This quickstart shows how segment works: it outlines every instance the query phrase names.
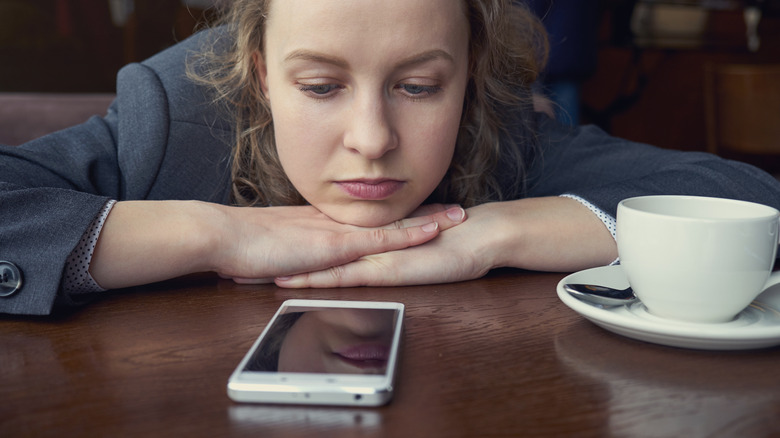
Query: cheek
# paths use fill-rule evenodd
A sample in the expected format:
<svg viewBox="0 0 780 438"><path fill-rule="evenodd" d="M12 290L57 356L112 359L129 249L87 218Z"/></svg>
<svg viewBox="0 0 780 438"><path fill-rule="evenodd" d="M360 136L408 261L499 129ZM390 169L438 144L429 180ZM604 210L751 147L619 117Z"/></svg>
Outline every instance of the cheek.
<svg viewBox="0 0 780 438"><path fill-rule="evenodd" d="M326 141L333 136L327 132L329 125L320 113L324 110L315 105L314 108L308 107L301 100L301 95L297 89L284 82L282 73L270 69L268 78L270 107L273 120L276 151L284 171L293 184L297 187L307 181L307 176L311 176L315 163L322 163L329 151Z"/></svg>
<svg viewBox="0 0 780 438"><path fill-rule="evenodd" d="M277 152L284 171L296 186L304 181L307 176L312 176L314 169L319 167L326 162L331 150L333 133L329 132L328 125L323 123L322 119L302 114L289 108L283 108L274 110L274 132Z"/></svg>
<svg viewBox="0 0 780 438"><path fill-rule="evenodd" d="M419 168L426 180L435 187L449 168L453 156L460 123L460 113L455 111L443 112L439 118L416 118L413 122L416 126L414 132L409 132L407 138L411 139L407 144L407 149L412 156L406 160Z"/></svg>
<svg viewBox="0 0 780 438"><path fill-rule="evenodd" d="M454 136L452 138L439 136L430 138L422 144L416 146L424 150L424 152L415 157L417 164L421 169L424 178L434 187L439 183L450 166L453 157L455 141Z"/></svg>
<svg viewBox="0 0 780 438"><path fill-rule="evenodd" d="M284 172L294 185L299 185L299 175L306 175L306 170L305 165L308 159L308 152L300 149L297 145L302 142L294 132L285 130L283 124L279 124L275 126L275 138L277 153Z"/></svg>
<svg viewBox="0 0 780 438"><path fill-rule="evenodd" d="M305 133L300 130L290 129L282 118L274 118L274 130L277 153L285 172L289 174L304 164L309 153L311 153L305 145L307 145Z"/></svg>

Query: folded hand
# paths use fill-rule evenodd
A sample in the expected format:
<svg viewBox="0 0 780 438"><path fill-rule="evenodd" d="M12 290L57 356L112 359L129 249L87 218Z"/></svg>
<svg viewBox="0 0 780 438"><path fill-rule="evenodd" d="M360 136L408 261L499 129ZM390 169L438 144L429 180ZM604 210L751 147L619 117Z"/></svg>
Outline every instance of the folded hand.
<svg viewBox="0 0 780 438"><path fill-rule="evenodd" d="M486 274L493 266L493 261L479 253L477 249L483 247L481 240L489 230L491 220L489 214L485 214L489 208L483 206L467 210L469 219L462 224L442 232L436 238L418 246L364 256L352 262L322 270L286 277L276 278L276 284L282 287L297 288L312 287L387 286L452 282L477 278ZM442 206L428 206L417 212L428 213L443 208Z"/></svg>
<svg viewBox="0 0 780 438"><path fill-rule="evenodd" d="M441 231L454 227L465 220L465 211L459 207L431 209L413 217L397 221L380 228L370 229L338 223L323 214L312 206L247 209L234 209L230 212L241 217L233 222L242 224L229 238L232 244L225 247L217 269L221 276L242 283L254 283L271 282L276 277L283 277L308 272L313 272L346 265L367 256L385 253L424 244L437 236Z"/></svg>

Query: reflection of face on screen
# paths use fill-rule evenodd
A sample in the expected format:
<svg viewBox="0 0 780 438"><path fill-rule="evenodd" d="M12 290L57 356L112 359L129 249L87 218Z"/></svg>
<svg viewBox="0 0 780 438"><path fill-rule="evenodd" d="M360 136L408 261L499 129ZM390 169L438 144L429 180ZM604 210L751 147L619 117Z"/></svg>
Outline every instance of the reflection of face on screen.
<svg viewBox="0 0 780 438"><path fill-rule="evenodd" d="M336 308L299 312L293 311L279 316L260 347L248 364L247 369L253 371L273 371L319 373L364 374L381 374L385 371L390 352L396 311L391 309L359 309Z"/></svg>

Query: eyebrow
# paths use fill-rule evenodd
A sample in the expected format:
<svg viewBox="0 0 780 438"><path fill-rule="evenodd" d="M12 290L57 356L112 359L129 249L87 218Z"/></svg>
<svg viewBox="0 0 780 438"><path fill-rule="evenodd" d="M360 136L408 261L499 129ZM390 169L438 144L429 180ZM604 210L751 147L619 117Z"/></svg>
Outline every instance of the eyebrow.
<svg viewBox="0 0 780 438"><path fill-rule="evenodd" d="M349 66L348 62L342 58L325 55L317 52L306 50L296 50L285 56L284 62L301 61L306 61L329 64L342 68L347 69Z"/></svg>
<svg viewBox="0 0 780 438"><path fill-rule="evenodd" d="M321 63L330 64L343 69L349 69L349 63L343 58L323 54L318 52L303 49L301 50L296 50L287 55L284 60L285 62L300 61L307 61ZM398 69L406 68L421 64L438 59L443 59L451 63L455 62L454 58L448 52L438 49L434 49L416 54L402 60L395 66Z"/></svg>

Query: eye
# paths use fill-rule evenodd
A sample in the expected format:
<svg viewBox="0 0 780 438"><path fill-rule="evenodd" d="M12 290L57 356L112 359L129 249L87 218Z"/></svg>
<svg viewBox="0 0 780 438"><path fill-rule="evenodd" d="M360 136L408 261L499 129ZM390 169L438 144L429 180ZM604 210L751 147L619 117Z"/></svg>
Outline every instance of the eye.
<svg viewBox="0 0 780 438"><path fill-rule="evenodd" d="M400 84L395 88L399 89L410 97L417 98L421 98L433 95L441 91L441 87L437 86L426 85L418 84Z"/></svg>
<svg viewBox="0 0 780 438"><path fill-rule="evenodd" d="M334 90L338 90L340 87L334 84L301 84L298 89L303 92L311 95L316 98L328 97Z"/></svg>

